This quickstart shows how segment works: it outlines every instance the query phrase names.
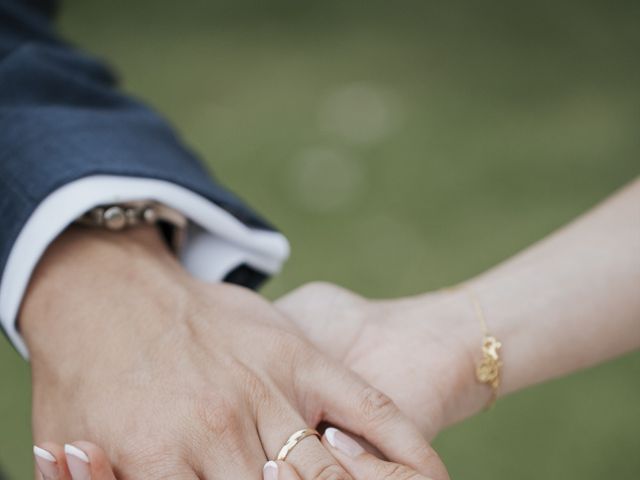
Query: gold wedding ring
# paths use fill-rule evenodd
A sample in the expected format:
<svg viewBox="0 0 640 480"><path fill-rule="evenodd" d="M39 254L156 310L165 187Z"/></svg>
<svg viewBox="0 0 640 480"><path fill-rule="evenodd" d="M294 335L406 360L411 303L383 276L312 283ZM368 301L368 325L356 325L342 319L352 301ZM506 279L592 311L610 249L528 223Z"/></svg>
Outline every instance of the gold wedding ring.
<svg viewBox="0 0 640 480"><path fill-rule="evenodd" d="M291 435L286 442L279 452L277 456L277 461L285 461L287 457L290 453L300 442L306 438L311 436L315 436L321 439L321 435L314 429L310 428L306 428L298 431Z"/></svg>

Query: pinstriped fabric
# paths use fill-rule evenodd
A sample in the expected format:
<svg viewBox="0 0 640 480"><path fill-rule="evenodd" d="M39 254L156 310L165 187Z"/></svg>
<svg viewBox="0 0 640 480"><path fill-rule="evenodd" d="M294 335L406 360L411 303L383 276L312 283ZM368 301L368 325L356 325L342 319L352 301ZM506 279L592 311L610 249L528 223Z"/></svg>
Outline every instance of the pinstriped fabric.
<svg viewBox="0 0 640 480"><path fill-rule="evenodd" d="M0 277L4 270L10 251L20 232L34 210L51 192L75 180L99 174L158 179L172 182L197 193L226 210L243 223L257 229L273 230L272 226L244 204L238 197L216 181L164 120L149 108L119 91L115 76L108 66L67 44L52 30L51 21L57 2L42 0L0 0Z"/></svg>

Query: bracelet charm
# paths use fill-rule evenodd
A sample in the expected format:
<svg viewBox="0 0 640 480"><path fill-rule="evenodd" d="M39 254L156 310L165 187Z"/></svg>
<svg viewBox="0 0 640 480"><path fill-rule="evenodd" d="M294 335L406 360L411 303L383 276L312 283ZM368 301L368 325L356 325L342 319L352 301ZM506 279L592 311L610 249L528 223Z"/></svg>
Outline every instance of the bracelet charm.
<svg viewBox="0 0 640 480"><path fill-rule="evenodd" d="M481 383L489 385L492 389L492 396L489 402L488 407L492 405L497 398L498 389L500 385L500 376L502 364L500 360L498 351L502 345L495 337L486 335L483 340L482 347L483 357L476 369L476 378Z"/></svg>
<svg viewBox="0 0 640 480"><path fill-rule="evenodd" d="M487 324L483 308L479 300L471 289L467 288L466 291L474 307L476 315L481 325L483 333L482 350L482 358L476 367L476 378L479 383L487 385L491 388L491 396L487 404L487 409L491 408L497 399L501 380L501 369L503 364L498 353L503 344L497 338L490 334Z"/></svg>

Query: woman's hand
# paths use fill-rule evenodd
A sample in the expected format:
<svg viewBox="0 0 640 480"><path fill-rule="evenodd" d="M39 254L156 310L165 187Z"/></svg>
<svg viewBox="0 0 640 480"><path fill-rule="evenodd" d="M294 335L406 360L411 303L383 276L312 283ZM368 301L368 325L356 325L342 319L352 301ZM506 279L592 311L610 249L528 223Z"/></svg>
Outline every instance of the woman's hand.
<svg viewBox="0 0 640 480"><path fill-rule="evenodd" d="M77 441L63 446L52 442L46 442L34 447L34 459L38 474L36 478L44 480L116 480L116 476L107 456L103 450L92 443L84 441Z"/></svg>
<svg viewBox="0 0 640 480"><path fill-rule="evenodd" d="M274 458L289 436L296 431L325 420L363 436L388 456L428 473L432 452L416 427L387 398L343 366L320 353L272 305L250 290L225 284L205 285L186 274L165 248L155 230L136 229L121 235L77 228L67 232L50 248L34 277L21 314L21 326L31 354L33 379L33 425L35 442L86 439L102 445L121 478L157 478L190 479L201 478L258 479L266 458ZM304 479L351 478L315 437L302 442L288 458Z"/></svg>
<svg viewBox="0 0 640 480"><path fill-rule="evenodd" d="M459 293L446 291L397 300L369 300L333 284L316 282L304 286L286 295L276 302L277 307L296 323L310 340L321 350L347 366L373 385L390 396L404 413L408 415L430 440L444 427L472 415L482 409L490 397L490 389L475 382L475 356L480 350L482 332L467 298Z"/></svg>
<svg viewBox="0 0 640 480"><path fill-rule="evenodd" d="M34 448L36 466L43 480L116 480L116 476L103 450L91 443L79 441L64 447L53 443L46 443ZM448 474L435 455L432 460L433 477L425 477L409 467L381 460L368 453L354 440L337 429L331 428L324 433L322 444L331 452L349 474L356 480L448 480ZM303 480L291 463L270 461L263 466L263 480ZM230 478L221 476L212 478Z"/></svg>
<svg viewBox="0 0 640 480"><path fill-rule="evenodd" d="M502 343L501 360L504 364L499 394L503 395L610 359L640 347L640 295L640 256L638 250L640 235L640 180L636 180L590 212L519 254L466 283L486 313L488 328ZM278 302L279 308L297 323L314 344L358 373L367 381L392 397L404 412L418 424L430 439L443 427L478 412L491 397L490 388L475 381L475 364L481 357L481 342L484 331L468 294L462 290L438 292L400 300L370 301L331 284L309 284L287 295Z"/></svg>

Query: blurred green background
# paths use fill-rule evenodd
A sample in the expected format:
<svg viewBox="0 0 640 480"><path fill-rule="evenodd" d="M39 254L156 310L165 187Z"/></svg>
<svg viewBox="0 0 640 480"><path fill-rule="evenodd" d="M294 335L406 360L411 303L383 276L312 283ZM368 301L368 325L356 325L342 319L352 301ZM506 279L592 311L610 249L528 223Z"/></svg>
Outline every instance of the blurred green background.
<svg viewBox="0 0 640 480"><path fill-rule="evenodd" d="M532 2L430 2L418 0L352 2L336 0L309 3L285 0L98 1L68 0L59 25L68 38L111 62L122 74L124 86L165 114L222 179L288 234L294 252L284 271L264 291L271 298L314 278L333 281L371 296L396 296L421 292L462 280L489 267L559 227L637 175L640 170L640 2L544 1ZM491 411L443 433L436 442L455 479L640 479L640 354L636 353L586 372L514 395ZM6 343L0 344L0 462L15 480L31 478L28 368Z"/></svg>

